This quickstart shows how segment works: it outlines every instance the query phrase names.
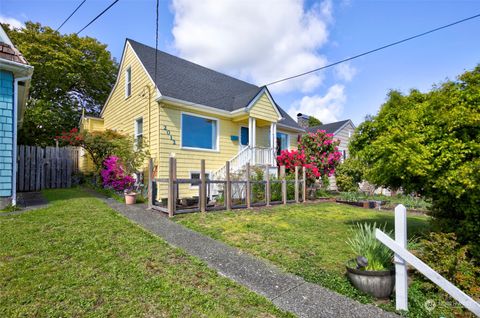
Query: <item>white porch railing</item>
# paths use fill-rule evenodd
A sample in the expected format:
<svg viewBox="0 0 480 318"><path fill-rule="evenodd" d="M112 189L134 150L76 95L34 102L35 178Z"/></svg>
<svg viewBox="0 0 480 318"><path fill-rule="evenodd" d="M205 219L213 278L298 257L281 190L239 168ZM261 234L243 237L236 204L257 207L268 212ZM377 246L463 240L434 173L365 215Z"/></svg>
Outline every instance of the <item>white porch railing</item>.
<svg viewBox="0 0 480 318"><path fill-rule="evenodd" d="M407 262L414 267L425 276L459 302L474 314L480 317L480 304L466 294L435 271L430 267L415 256L406 249L407 228L406 209L401 203L395 209L395 241L380 230L376 228L376 238L395 253L395 267L396 283L395 287L396 293L396 310L408 310Z"/></svg>
<svg viewBox="0 0 480 318"><path fill-rule="evenodd" d="M242 169L249 163L252 165L267 165L276 166L276 160L275 156L274 149L269 147L255 147L247 146L239 152L231 159L229 160L231 172L236 172ZM224 179L226 174L226 169L225 165L219 169L212 173L212 180Z"/></svg>

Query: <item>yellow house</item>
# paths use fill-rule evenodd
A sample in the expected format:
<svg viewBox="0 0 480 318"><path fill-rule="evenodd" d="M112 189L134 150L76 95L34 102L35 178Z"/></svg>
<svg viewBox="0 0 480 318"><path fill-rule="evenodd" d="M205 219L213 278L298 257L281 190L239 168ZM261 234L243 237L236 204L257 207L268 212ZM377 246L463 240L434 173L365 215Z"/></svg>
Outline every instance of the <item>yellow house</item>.
<svg viewBox="0 0 480 318"><path fill-rule="evenodd" d="M266 87L259 87L166 53L127 38L125 45L116 82L102 110L100 118L82 118L81 126L87 130L109 129L144 139L154 160L156 178L168 178L168 158L174 155L177 159L177 178L199 179L200 159L206 159L206 171L211 179L220 178L226 162L230 161L232 171L241 169L248 161L253 165L276 164L275 157L282 149L296 149L298 135L305 132L286 112L277 105ZM180 189L180 197L197 193L195 186L185 185L185 189ZM159 197L165 196L166 189L159 188Z"/></svg>

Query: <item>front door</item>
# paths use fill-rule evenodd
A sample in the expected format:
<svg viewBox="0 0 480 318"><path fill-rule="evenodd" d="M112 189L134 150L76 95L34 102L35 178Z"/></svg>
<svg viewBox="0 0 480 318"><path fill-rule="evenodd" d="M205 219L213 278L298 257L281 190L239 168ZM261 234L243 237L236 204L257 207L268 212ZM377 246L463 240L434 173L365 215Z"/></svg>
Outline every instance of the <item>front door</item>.
<svg viewBox="0 0 480 318"><path fill-rule="evenodd" d="M248 147L249 141L249 128L247 127L241 127L240 130L240 151L247 147Z"/></svg>

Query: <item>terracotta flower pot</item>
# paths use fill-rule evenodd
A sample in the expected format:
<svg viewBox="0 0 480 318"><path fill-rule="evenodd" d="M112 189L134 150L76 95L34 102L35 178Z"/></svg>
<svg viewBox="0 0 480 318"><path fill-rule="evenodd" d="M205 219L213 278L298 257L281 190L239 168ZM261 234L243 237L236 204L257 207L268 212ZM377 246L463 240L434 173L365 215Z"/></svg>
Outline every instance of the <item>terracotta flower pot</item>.
<svg viewBox="0 0 480 318"><path fill-rule="evenodd" d="M125 193L125 201L126 205L131 205L136 203L136 198L137 194L133 192L129 193Z"/></svg>

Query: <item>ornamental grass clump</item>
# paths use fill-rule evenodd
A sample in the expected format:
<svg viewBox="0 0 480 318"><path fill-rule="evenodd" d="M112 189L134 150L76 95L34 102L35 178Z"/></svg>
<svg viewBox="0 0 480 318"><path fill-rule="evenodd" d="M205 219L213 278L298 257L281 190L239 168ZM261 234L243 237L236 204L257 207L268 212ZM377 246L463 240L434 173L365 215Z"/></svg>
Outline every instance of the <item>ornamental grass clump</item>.
<svg viewBox="0 0 480 318"><path fill-rule="evenodd" d="M352 237L345 241L357 257L365 257L367 260L367 264L360 269L374 271L389 270L392 266L393 252L378 240L375 238L375 231L377 227L376 223L358 223L351 228ZM380 229L385 233L391 236L391 231L385 231L386 224Z"/></svg>
<svg viewBox="0 0 480 318"><path fill-rule="evenodd" d="M104 162L104 168L101 172L103 187L108 189L112 189L116 191L128 191L132 190L135 180L132 176L128 175L125 168L118 157L114 156L109 156Z"/></svg>

